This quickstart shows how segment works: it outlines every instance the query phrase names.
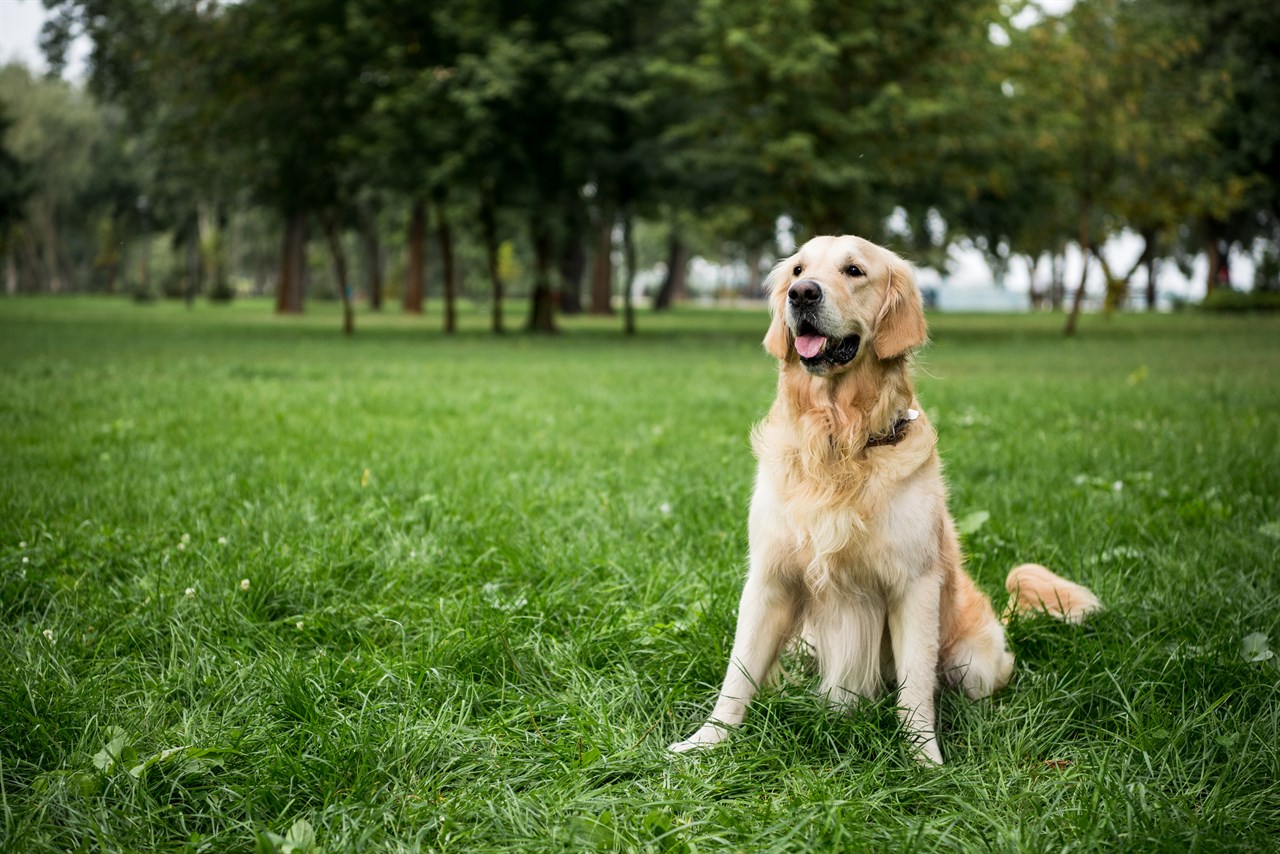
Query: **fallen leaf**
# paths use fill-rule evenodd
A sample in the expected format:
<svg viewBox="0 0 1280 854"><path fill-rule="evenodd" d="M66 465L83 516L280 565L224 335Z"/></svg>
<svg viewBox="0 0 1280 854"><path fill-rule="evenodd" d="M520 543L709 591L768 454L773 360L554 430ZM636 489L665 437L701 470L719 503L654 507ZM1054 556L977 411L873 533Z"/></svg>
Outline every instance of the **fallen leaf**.
<svg viewBox="0 0 1280 854"><path fill-rule="evenodd" d="M1265 661L1273 658L1274 653L1269 647L1269 640L1266 634L1261 632L1255 632L1245 637L1242 642L1241 649L1241 655L1246 661L1253 662Z"/></svg>
<svg viewBox="0 0 1280 854"><path fill-rule="evenodd" d="M983 527L990 518L990 513L984 510L982 511L976 511L967 515L958 521L957 528L961 535L968 535L974 533Z"/></svg>

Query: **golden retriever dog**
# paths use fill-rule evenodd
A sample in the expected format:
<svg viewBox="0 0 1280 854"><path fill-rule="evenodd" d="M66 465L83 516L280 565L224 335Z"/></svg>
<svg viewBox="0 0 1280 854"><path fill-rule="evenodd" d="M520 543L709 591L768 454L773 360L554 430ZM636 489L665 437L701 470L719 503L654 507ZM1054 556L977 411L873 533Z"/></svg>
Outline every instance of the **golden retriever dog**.
<svg viewBox="0 0 1280 854"><path fill-rule="evenodd" d="M896 684L901 717L922 762L942 763L936 731L934 697L940 677L975 700L990 695L1008 683L1014 661L993 606L965 572L936 448L936 434L915 396L910 367L912 351L926 343L926 322L912 267L894 253L856 236L814 237L773 270L766 282L773 317L763 345L780 363L777 398L751 438L758 468L749 517L749 564L730 661L721 692L707 724L669 749L679 752L718 744L742 718L759 685L774 673L787 640L801 638L816 657L822 694L842 708L878 694L887 683ZM1041 610L1074 623L1101 606L1093 594L1038 565L1024 564L1009 573L1012 610Z"/></svg>

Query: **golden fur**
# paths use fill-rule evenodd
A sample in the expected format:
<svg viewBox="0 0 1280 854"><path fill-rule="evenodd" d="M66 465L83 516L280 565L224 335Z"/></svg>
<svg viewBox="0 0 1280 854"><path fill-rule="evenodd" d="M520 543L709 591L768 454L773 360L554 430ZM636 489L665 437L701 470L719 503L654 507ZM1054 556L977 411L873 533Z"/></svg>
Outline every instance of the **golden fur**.
<svg viewBox="0 0 1280 854"><path fill-rule="evenodd" d="M887 682L896 683L904 722L913 734L922 761L942 762L934 725L934 693L939 675L975 700L1006 685L1014 662L992 604L966 573L954 525L948 512L935 432L921 411L897 442L869 445L919 408L910 373L910 353L927 341L925 319L912 268L894 253L854 236L817 237L777 265L766 282L773 316L763 344L780 365L776 400L751 439L759 465L750 516L750 568L740 604L738 626L725 683L710 720L688 739L671 745L678 752L718 743L741 718L758 685L774 670L782 646L793 637L805 639L817 658L823 694L841 706L881 692ZM1011 571L1008 584L1016 610L1041 610L1073 622L1099 607L1096 596L1037 565L1028 564ZM823 343L858 339L856 355L843 364L800 358L796 331L821 325ZM817 301L805 306L797 298L798 287L818 288Z"/></svg>

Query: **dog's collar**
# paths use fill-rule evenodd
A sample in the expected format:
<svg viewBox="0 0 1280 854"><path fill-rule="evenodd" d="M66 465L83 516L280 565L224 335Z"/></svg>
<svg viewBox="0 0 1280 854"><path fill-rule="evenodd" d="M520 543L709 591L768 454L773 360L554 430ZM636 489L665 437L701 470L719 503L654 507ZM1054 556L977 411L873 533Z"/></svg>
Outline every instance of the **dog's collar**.
<svg viewBox="0 0 1280 854"><path fill-rule="evenodd" d="M867 448L889 445L896 445L905 435L907 426L919 417L919 412L914 409L908 409L905 414L896 421L886 433L869 437L866 443Z"/></svg>

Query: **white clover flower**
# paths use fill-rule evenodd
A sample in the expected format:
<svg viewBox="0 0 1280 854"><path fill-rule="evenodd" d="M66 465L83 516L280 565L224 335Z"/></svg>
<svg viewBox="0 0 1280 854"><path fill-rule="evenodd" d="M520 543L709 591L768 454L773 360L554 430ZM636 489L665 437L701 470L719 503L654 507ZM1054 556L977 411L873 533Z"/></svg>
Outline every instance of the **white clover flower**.
<svg viewBox="0 0 1280 854"><path fill-rule="evenodd" d="M672 512L672 505L668 502L663 502L659 508L660 512L664 515L670 515Z"/></svg>
<svg viewBox="0 0 1280 854"><path fill-rule="evenodd" d="M56 643L52 629L46 629L41 633L47 641L51 643Z"/></svg>
<svg viewBox="0 0 1280 854"><path fill-rule="evenodd" d="M196 591L194 587L189 587L185 589L185 594L186 598L191 599L195 598Z"/></svg>
<svg viewBox="0 0 1280 854"><path fill-rule="evenodd" d="M1112 485L1113 492L1121 492L1124 488L1124 482L1120 480L1116 480Z"/></svg>
<svg viewBox="0 0 1280 854"><path fill-rule="evenodd" d="M180 542L177 546L178 551L179 550L185 550L186 546L186 542Z"/></svg>
<svg viewBox="0 0 1280 854"><path fill-rule="evenodd" d="M1260 662L1269 660L1274 657L1274 652L1269 647L1269 640L1267 634L1260 632L1255 632L1245 637L1242 642L1241 655L1248 662Z"/></svg>
<svg viewBox="0 0 1280 854"><path fill-rule="evenodd" d="M250 588L250 580L247 578L241 580L239 586L241 590L247 592Z"/></svg>
<svg viewBox="0 0 1280 854"><path fill-rule="evenodd" d="M18 545L20 549L21 548L26 548L28 544L27 543L26 541L20 541Z"/></svg>
<svg viewBox="0 0 1280 854"><path fill-rule="evenodd" d="M306 627L304 621L300 620L295 623L297 630L302 630Z"/></svg>
<svg viewBox="0 0 1280 854"><path fill-rule="evenodd" d="M189 533L183 533L180 539L182 544L189 544L191 539Z"/></svg>
<svg viewBox="0 0 1280 854"><path fill-rule="evenodd" d="M29 558L25 556L21 559L23 564L28 564L29 562Z"/></svg>
<svg viewBox="0 0 1280 854"><path fill-rule="evenodd" d="M228 541L225 536L220 536L217 540L218 545L226 545Z"/></svg>

